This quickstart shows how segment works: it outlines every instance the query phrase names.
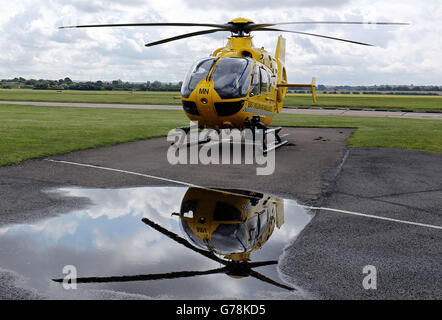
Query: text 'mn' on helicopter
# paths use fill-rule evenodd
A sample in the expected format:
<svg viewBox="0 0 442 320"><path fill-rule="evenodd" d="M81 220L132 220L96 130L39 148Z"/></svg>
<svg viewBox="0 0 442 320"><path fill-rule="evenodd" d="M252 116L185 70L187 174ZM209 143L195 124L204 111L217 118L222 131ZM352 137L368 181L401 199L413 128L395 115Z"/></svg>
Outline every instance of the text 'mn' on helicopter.
<svg viewBox="0 0 442 320"><path fill-rule="evenodd" d="M274 28L275 25L313 25L317 24L336 25L359 25L363 24L378 25L406 25L406 23L386 22L355 22L333 21L306 21L275 23L256 23L246 18L237 18L225 24L203 23L137 23L67 26L62 28L117 27L140 26L210 27L210 29L189 33L146 44L148 47L186 38L223 31L230 31L231 33L226 46L215 50L210 57L204 58L196 62L184 79L181 91L181 97L183 108L188 118L193 121L198 121L199 127L212 129L235 128L242 129L246 128L267 130L275 114L281 112L288 87L308 87L312 89L313 100L316 101L315 84L314 77L311 84L288 84L287 79L287 72L285 66L285 56L286 46L284 37L279 36L274 57L263 48L255 47L252 41L251 32L260 31L286 32L329 39L367 46L372 46L366 43L310 33ZM273 131L278 134L280 127ZM278 142L282 141L277 134ZM281 146L287 142L278 144Z"/></svg>

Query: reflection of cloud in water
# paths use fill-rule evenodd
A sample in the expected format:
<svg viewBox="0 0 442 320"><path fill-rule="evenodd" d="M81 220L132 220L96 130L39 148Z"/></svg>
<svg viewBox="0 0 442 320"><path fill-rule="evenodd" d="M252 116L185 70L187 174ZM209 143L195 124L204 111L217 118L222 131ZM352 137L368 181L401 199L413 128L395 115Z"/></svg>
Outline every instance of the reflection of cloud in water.
<svg viewBox="0 0 442 320"><path fill-rule="evenodd" d="M284 200L284 209L286 213L284 217L284 224L281 229L276 232L272 235L272 239L280 239L281 241L284 239L290 239L292 240L298 236L299 234L312 219L312 215L307 213L303 208L297 205L296 201L292 200ZM285 225L289 225L291 227L285 227Z"/></svg>
<svg viewBox="0 0 442 320"><path fill-rule="evenodd" d="M262 299L283 297L287 299L299 298L301 294L283 292L279 289L253 278L234 279L224 274L209 275L187 278L168 280L79 285L79 291L64 291L60 285L49 280L55 277L62 277L62 267L71 263L77 267L79 276L115 276L183 271L200 271L219 268L223 266L186 248L141 222L141 217L147 217L169 230L182 236L178 217L171 217L171 213L179 211L182 199L188 188L151 188L115 189L95 189L65 188L53 191L71 197L88 197L94 205L32 225L20 225L0 229L0 248L11 248L7 251L0 251L0 266L17 272L29 279L29 283L42 294L50 298L73 299L124 299L155 298L168 299L214 299L229 298ZM252 253L252 260L257 261L276 260L282 255L282 250L309 222L312 217L290 200L285 202L285 222L281 229L275 229L269 241L260 249ZM255 269L271 278L280 281L276 266L268 266Z"/></svg>
<svg viewBox="0 0 442 320"><path fill-rule="evenodd" d="M180 260L181 262L185 261L188 256L196 256L193 258L199 258L199 255L191 251L176 245L172 240L164 239L164 236L144 225L141 226L146 230L141 230L136 233L117 239L108 236L99 230L95 230L94 247L104 253L112 253L118 255L118 259L122 260L126 263L134 262L134 263L147 265L154 264L158 261L166 262Z"/></svg>
<svg viewBox="0 0 442 320"><path fill-rule="evenodd" d="M40 232L49 238L53 240L57 241L61 238L66 235L74 235L78 226L78 222L73 221L69 221L65 223L58 220L54 221L48 220L41 223L31 227L31 232L36 232L36 233Z"/></svg>
<svg viewBox="0 0 442 320"><path fill-rule="evenodd" d="M94 189L66 188L58 189L57 192L61 192L67 196L76 197L88 197L95 205L88 209L82 210L80 214L86 214L90 217L95 219L100 217L105 216L109 219L113 219L130 214L137 217L147 211L154 211L160 217L169 217L172 212L178 211L181 200L186 190L185 188L147 188L111 189Z"/></svg>
<svg viewBox="0 0 442 320"><path fill-rule="evenodd" d="M74 221L63 221L54 219L46 220L45 221L39 222L34 225L21 225L5 227L0 229L0 236L5 235L9 233L14 233L20 230L25 231L30 234L39 234L44 235L47 240L51 240L57 242L63 237L67 235L75 235L78 226L78 222Z"/></svg>

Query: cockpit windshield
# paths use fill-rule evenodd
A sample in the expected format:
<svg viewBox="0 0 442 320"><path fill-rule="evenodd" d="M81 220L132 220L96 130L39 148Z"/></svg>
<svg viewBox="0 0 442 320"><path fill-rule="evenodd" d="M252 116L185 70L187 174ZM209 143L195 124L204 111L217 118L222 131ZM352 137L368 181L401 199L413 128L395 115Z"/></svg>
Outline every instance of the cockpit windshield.
<svg viewBox="0 0 442 320"><path fill-rule="evenodd" d="M211 248L217 252L223 254L239 253L247 251L251 249L248 239L246 228L245 224L241 223L227 224L219 224L216 229L211 235L210 239L204 240L197 236L190 227L188 223L185 219L181 219L181 225L185 233L192 242L199 247L205 249Z"/></svg>
<svg viewBox="0 0 442 320"><path fill-rule="evenodd" d="M188 224L187 220L181 219L181 225L185 233L192 242L201 248L206 249L207 247L203 239L199 238L193 231Z"/></svg>
<svg viewBox="0 0 442 320"><path fill-rule="evenodd" d="M214 248L218 252L225 254L238 253L244 252L248 250L248 239L246 229L244 224L240 223L234 224L220 224L217 228L212 234L211 238L209 241L209 245Z"/></svg>
<svg viewBox="0 0 442 320"><path fill-rule="evenodd" d="M183 82L181 89L181 94L183 98L188 98L192 92L197 86L201 80L207 76L212 67L216 60L214 56L209 58L205 58L200 60L195 63L191 69L187 74Z"/></svg>
<svg viewBox="0 0 442 320"><path fill-rule="evenodd" d="M214 82L214 88L222 99L229 99L246 97L248 92L251 70L250 69L252 65L252 60L247 58L227 57L219 60L214 69L211 76Z"/></svg>

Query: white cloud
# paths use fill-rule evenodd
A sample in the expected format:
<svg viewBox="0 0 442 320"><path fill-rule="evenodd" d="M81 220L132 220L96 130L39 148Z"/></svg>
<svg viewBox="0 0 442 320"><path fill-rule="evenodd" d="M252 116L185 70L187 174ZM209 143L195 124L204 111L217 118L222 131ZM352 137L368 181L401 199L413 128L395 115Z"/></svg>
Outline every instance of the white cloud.
<svg viewBox="0 0 442 320"><path fill-rule="evenodd" d="M59 79L68 76L77 80L106 80L121 79L127 81L180 81L195 59L208 55L215 49L222 46L228 33L219 33L174 42L151 48L144 47L144 43L201 29L184 27L140 28L56 29L62 25L131 22L201 22L224 23L240 16L246 17L258 22L303 21L317 20L404 21L412 24L404 27L388 26L373 27L320 25L316 26L284 26L284 29L312 32L376 44L375 49L316 38L290 34L285 34L288 43L287 66L290 81L308 81L311 76L316 76L319 83L332 84L442 84L442 62L439 56L442 30L439 21L442 14L442 5L440 1L366 1L310 1L304 0L271 2L262 0L254 1L220 1L173 0L169 1L119 0L82 0L60 1L25 0L13 2L0 0L1 8L9 8L0 12L0 78L14 77ZM257 46L263 46L273 53L278 33L256 32L254 41Z"/></svg>
<svg viewBox="0 0 442 320"><path fill-rule="evenodd" d="M214 0L207 0L203 1L195 0L188 0L187 3L190 8L194 8L199 9L203 8L206 9L223 8L231 10L239 9L237 7L249 9L260 8L273 9L290 8L290 9L302 7L319 7L326 8L330 7L334 8L339 7L349 2L348 0L319 0L315 1L307 0L281 0L277 1L259 0L255 0L251 2L244 1L239 4L237 0L226 0L222 1Z"/></svg>
<svg viewBox="0 0 442 320"><path fill-rule="evenodd" d="M80 210L78 214L82 215L86 215L93 219L104 217L111 220L130 214L137 215L144 212L148 212L161 222L167 222L172 213L180 210L179 206L177 207L185 193L187 189L178 187L174 188L151 188L147 189L143 188L113 189L96 189L74 188L63 188L50 191L66 196L73 197L89 198L93 204L98 204L85 209ZM170 190L174 191L173 195Z"/></svg>

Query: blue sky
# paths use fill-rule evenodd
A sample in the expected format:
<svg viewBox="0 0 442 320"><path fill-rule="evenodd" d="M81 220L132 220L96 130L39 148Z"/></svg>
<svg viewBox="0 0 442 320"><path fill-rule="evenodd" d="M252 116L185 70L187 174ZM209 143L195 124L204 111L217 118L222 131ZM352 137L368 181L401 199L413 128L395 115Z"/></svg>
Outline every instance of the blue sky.
<svg viewBox="0 0 442 320"><path fill-rule="evenodd" d="M66 0L25 0L12 2L0 0L1 8L8 8L0 13L0 78L11 78L16 77L58 79L68 76L75 80L109 80L140 81L155 80L176 82L182 80L195 59L210 55L212 51L225 44L228 33L217 33L174 42L151 48L144 47L144 43L188 32L190 28L128 28L106 29L56 29L62 25L101 23L144 22L205 22L224 23L238 17L246 17L258 22L274 22L315 20L362 21L391 21L410 22L411 26L381 26L376 28L364 26L284 26L285 29L318 33L371 43L377 46L370 48L323 39L287 34L287 65L289 82L304 82L315 76L319 83L332 85L347 84L411 84L420 85L429 84L442 85L442 62L440 56L442 28L440 24L442 13L442 1L355 1L345 0L331 1L283 0L276 2L260 0L239 2L231 0L181 1L125 0ZM255 45L274 51L278 33L263 32L254 34Z"/></svg>

